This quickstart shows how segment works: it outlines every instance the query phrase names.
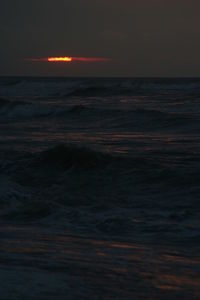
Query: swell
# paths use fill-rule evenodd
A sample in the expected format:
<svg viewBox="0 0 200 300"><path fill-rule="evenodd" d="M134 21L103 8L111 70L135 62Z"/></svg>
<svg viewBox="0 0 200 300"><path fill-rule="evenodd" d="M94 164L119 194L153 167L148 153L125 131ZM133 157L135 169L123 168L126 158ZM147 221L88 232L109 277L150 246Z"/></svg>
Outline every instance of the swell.
<svg viewBox="0 0 200 300"><path fill-rule="evenodd" d="M106 97L113 96L130 96L143 95L147 94L148 95L153 93L154 95L162 93L168 93L166 94L183 92L186 93L188 92L193 93L200 93L200 83L181 84L169 83L161 84L163 83L133 82L131 83L125 82L124 83L120 83L113 85L92 86L78 87L73 90L73 91L61 94L60 97L97 97L108 96Z"/></svg>
<svg viewBox="0 0 200 300"><path fill-rule="evenodd" d="M0 86L5 87L16 87L16 86L25 84L26 80L25 82L25 79L15 78L9 78L3 77L5 78L0 77Z"/></svg>
<svg viewBox="0 0 200 300"><path fill-rule="evenodd" d="M67 145L59 145L51 149L45 151L41 153L37 161L41 167L45 165L50 166L50 165L64 169L72 167L85 168L94 168L104 166L111 160L111 156L107 155L104 153L93 150L89 148L79 147L75 147L71 145L65 146Z"/></svg>
<svg viewBox="0 0 200 300"><path fill-rule="evenodd" d="M30 101L20 100L12 100L1 98L0 99L0 116L2 117L17 118L26 118L43 116L44 117L54 113L54 109L53 109L47 105L45 105L38 103L34 103Z"/></svg>
<svg viewBox="0 0 200 300"><path fill-rule="evenodd" d="M137 152L133 157L114 155L93 150L89 148L77 147L70 145L59 145L36 154L26 153L9 153L8 164L1 169L0 194L1 219L17 222L42 222L53 225L61 222L62 226L85 228L110 234L124 233L134 229L138 225L133 222L133 215L138 218L137 211L144 211L148 214L152 209L156 211L160 208L164 211L173 211L173 215L186 215L185 211L193 209L197 210L198 206L200 163L198 156L186 159L184 155L182 162L177 165L167 164L163 156L147 157L141 158ZM174 153L174 160L178 154Z"/></svg>
<svg viewBox="0 0 200 300"><path fill-rule="evenodd" d="M125 79L90 79L54 78L50 79L44 78L0 78L0 96L5 97L9 96L13 97L16 96L25 98L28 97L31 99L40 98L45 99L54 98L85 97L92 97L130 95L150 94L154 93L155 94L185 93L200 94L200 80L196 79L147 79L133 79L129 78Z"/></svg>
<svg viewBox="0 0 200 300"><path fill-rule="evenodd" d="M110 105L99 106L92 104L74 104L76 105L66 103L66 105L60 106L56 104L44 103L29 101L15 100L11 100L3 98L0 98L0 116L7 116L13 118L21 117L25 118L34 117L47 117L51 116L58 117L68 117L75 114L80 115L87 117L93 117L93 118L101 116L102 120L105 118L111 117L117 121L118 121L120 116L123 118L123 122L136 121L145 120L148 122L168 122L177 120L177 122L187 122L187 120L194 121L198 120L198 114L195 112L176 112L164 111L157 109L137 108L133 108L131 105L121 109L117 106L115 107L114 102Z"/></svg>
<svg viewBox="0 0 200 300"><path fill-rule="evenodd" d="M41 152L32 154L28 153L11 152L9 157L10 163L2 169L2 173L6 172L7 176L12 175L15 177L15 173L25 174L20 182L29 184L28 177L31 178L33 174L36 180L38 175L41 174L45 175L45 182L48 183L48 178L55 180L61 180L56 176L53 175L63 174L68 171L81 174L89 172L93 173L98 172L105 175L107 171L109 172L113 172L131 173L137 175L134 179L138 182L143 181L149 181L149 183L168 180L173 181L180 179L179 183L184 177L190 184L193 180L194 183L199 180L200 160L198 154L189 153L190 155L185 151L180 152L176 151L166 152L164 150L156 151L154 155L142 156L137 153L127 156L94 150L93 148L88 148L79 146L75 146L71 144L60 144ZM3 157L3 160L6 161L6 152ZM16 178L21 178L17 174ZM37 179L39 183L41 178ZM9 172L9 165L11 169ZM11 163L12 159L14 164Z"/></svg>

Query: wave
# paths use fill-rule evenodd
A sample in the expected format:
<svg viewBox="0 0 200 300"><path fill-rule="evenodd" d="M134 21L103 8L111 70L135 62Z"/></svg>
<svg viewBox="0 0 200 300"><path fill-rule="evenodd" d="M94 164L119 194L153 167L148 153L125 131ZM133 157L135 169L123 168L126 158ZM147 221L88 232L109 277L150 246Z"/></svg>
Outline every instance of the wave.
<svg viewBox="0 0 200 300"><path fill-rule="evenodd" d="M131 90L130 88L120 87L117 83L116 85L112 86L114 85L108 86L110 85L94 86L88 86L82 87L75 89L71 92L67 94L66 95L66 96L80 97L94 97L111 96L122 95L120 94L126 95L131 94ZM132 91L136 92L136 89L132 89Z"/></svg>
<svg viewBox="0 0 200 300"><path fill-rule="evenodd" d="M90 149L63 144L37 153L14 154L14 150L9 154L10 162L1 172L0 189L0 218L7 221L20 222L42 222L46 224L66 226L68 229L76 227L79 231L85 228L110 235L123 234L134 231L135 226L141 226L145 223L136 223L140 212L147 227L147 218L153 210L157 221L158 211L160 208L163 214L170 210L169 216L173 214L178 220L179 216L190 217L190 207L199 207L199 178L200 162L198 156L193 164L183 156L184 163L174 166L171 162L167 165L164 159L159 154L154 157L150 156L144 158L135 153L135 157L124 157ZM190 187L189 193L185 193ZM175 158L177 153L173 153Z"/></svg>
<svg viewBox="0 0 200 300"><path fill-rule="evenodd" d="M66 96L87 97L111 96L122 95L137 95L145 92L147 93L152 92L156 93L161 92L178 92L182 91L187 92L200 92L200 82L196 83L168 83L170 82L163 83L135 81L131 82L129 81L125 81L120 83L118 81L114 84L108 84L104 83L103 85L97 85L85 86L80 88L76 88L73 92L66 94Z"/></svg>
<svg viewBox="0 0 200 300"><path fill-rule="evenodd" d="M178 130L191 128L192 125L196 131L200 126L198 115L194 112L173 112L161 110L159 108L155 109L141 108L131 108L123 110L119 109L118 106L109 105L99 106L84 104L72 104L73 102L67 105L52 104L29 101L11 100L0 98L0 118L21 119L39 118L43 119L51 118L68 121L73 120L73 126L75 126L73 118L76 116L76 124L82 127L82 122L87 122L88 126L93 128L97 127L98 130L100 123L102 129L108 129L108 125L110 130L126 130L128 131L145 129L146 130L151 130L168 129L176 131Z"/></svg>
<svg viewBox="0 0 200 300"><path fill-rule="evenodd" d="M12 78L11 79L5 78L0 78L0 97L20 97L24 99L28 97L31 99L48 99L53 98L55 99L71 97L86 97L126 95L137 95L143 93L172 93L181 92L200 93L200 80L196 79L129 79L87 79L81 78L77 79L69 78Z"/></svg>
<svg viewBox="0 0 200 300"><path fill-rule="evenodd" d="M92 168L104 166L111 160L111 157L107 154L100 152L98 152L89 148L73 146L74 145L59 145L51 149L45 151L41 153L37 161L40 165L45 166L43 165L49 166L53 166L65 169L74 166L82 168Z"/></svg>
<svg viewBox="0 0 200 300"><path fill-rule="evenodd" d="M63 117L72 114L80 114L80 113L85 111L89 111L89 110L88 106L80 104L61 107L58 105L51 105L44 103L31 102L21 101L17 101L2 99L0 99L0 115L1 117L16 118L25 118L23 119L30 118L43 117L43 118L51 116L58 117Z"/></svg>
<svg viewBox="0 0 200 300"><path fill-rule="evenodd" d="M1 108L10 104L10 101L6 99L2 98L0 98L0 108Z"/></svg>
<svg viewBox="0 0 200 300"><path fill-rule="evenodd" d="M0 98L0 115L6 116L21 115L23 109L24 111L27 110L28 110L30 103L20 100L19 101L15 100L15 101L3 98Z"/></svg>
<svg viewBox="0 0 200 300"><path fill-rule="evenodd" d="M20 100L14 100L0 99L0 116L12 118L20 117L28 118L30 117L45 116L49 115L52 110L48 106L35 103L28 102Z"/></svg>
<svg viewBox="0 0 200 300"><path fill-rule="evenodd" d="M26 82L25 81L24 79L12 78L13 77L9 78L2 78L1 76L0 81L0 87L13 87L18 85L22 85Z"/></svg>

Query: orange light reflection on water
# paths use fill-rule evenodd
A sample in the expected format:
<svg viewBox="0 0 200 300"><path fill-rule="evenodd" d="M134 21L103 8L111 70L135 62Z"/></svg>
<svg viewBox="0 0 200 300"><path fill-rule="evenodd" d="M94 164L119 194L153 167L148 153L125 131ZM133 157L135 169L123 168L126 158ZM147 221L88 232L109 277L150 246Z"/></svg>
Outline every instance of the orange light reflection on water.
<svg viewBox="0 0 200 300"><path fill-rule="evenodd" d="M182 248L178 249L171 246L152 245L147 243L105 240L98 238L87 237L53 233L32 231L31 229L2 228L0 232L2 235L2 242L0 246L1 255L6 253L10 260L16 261L23 266L27 267L30 260L30 268L33 264L40 266L55 268L56 272L65 270L69 270L70 276L76 276L78 280L82 280L83 276L92 286L91 293L96 290L97 286L111 292L115 295L121 293L121 286L124 287L125 292L120 299L131 299L134 283L134 293L139 297L132 297L132 299L154 299L149 297L149 291L157 292L160 297L164 292L167 299L176 298L176 293L180 291L182 295L188 295L188 299L198 299L200 288L199 268L200 264L199 256L193 257L192 253L183 251ZM141 281L143 286L149 287L141 293ZM119 284L116 286L116 279ZM53 266L51 264L52 260Z"/></svg>

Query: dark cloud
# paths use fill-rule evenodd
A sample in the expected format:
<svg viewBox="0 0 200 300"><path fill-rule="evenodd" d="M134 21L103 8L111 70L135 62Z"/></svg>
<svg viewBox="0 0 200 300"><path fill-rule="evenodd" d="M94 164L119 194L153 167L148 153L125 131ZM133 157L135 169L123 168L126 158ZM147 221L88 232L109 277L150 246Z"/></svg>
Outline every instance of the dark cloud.
<svg viewBox="0 0 200 300"><path fill-rule="evenodd" d="M200 76L200 60L199 56L200 48L199 38L200 34L200 20L199 16L200 2L195 0L122 0L19 0L0 0L1 9L0 14L0 74L5 75L56 75L81 76ZM67 65L49 65L45 63L38 64L28 61L24 61L24 58L55 56L65 55L81 57L111 57L112 61L108 63L103 63Z"/></svg>

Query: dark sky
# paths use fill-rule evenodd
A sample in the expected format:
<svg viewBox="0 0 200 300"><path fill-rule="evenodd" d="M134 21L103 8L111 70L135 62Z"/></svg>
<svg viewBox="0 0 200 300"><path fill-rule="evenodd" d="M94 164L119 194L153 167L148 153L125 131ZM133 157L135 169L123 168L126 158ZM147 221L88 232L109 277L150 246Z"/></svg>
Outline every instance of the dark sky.
<svg viewBox="0 0 200 300"><path fill-rule="evenodd" d="M37 75L60 76L151 76L155 77L164 76L200 76L200 0L17 0L0 0L0 75ZM113 59L109 62L88 63L76 62L69 64L25 61L24 58L33 58L53 56L69 56L84 57L108 57Z"/></svg>

